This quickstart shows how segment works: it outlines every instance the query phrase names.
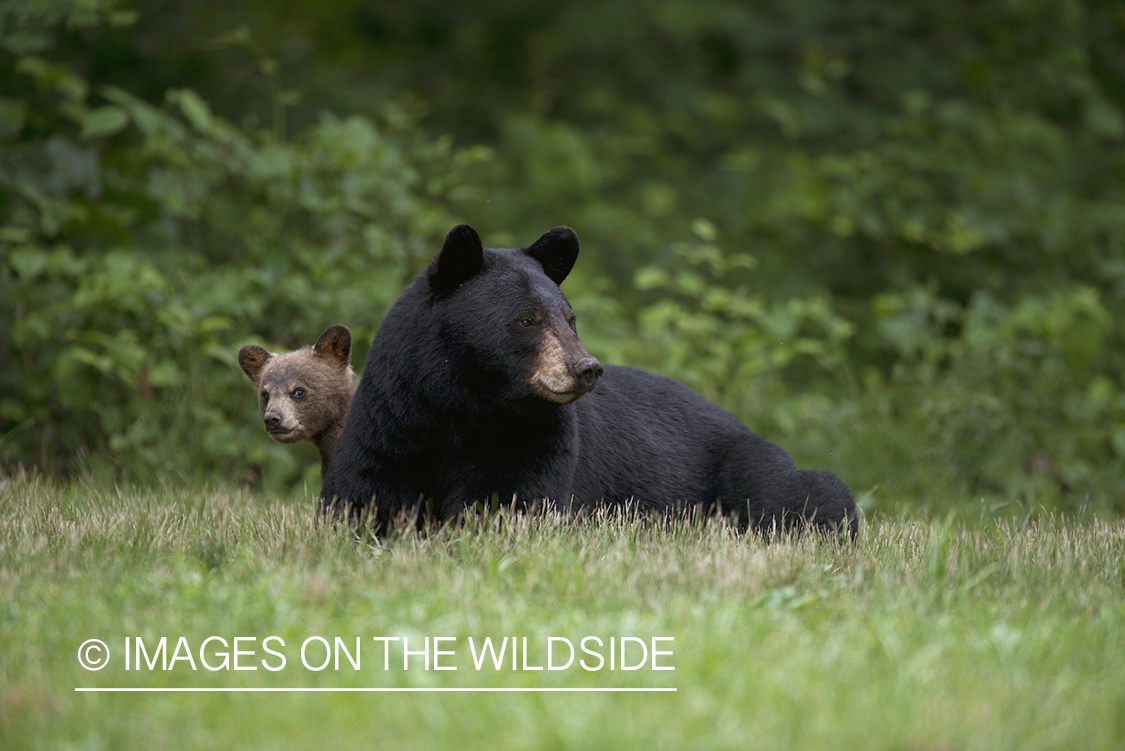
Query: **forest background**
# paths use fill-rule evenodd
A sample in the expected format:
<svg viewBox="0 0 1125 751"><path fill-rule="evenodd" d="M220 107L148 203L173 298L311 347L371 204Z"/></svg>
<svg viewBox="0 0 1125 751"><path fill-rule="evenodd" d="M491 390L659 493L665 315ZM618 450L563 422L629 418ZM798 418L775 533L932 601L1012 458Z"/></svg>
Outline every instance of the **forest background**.
<svg viewBox="0 0 1125 751"><path fill-rule="evenodd" d="M808 466L831 469L846 481L868 513L902 508L981 515L1050 510L1125 513L1125 211L1125 5L1103 0L733 2L717 0L394 2L11 0L0 5L0 466L134 484L239 483L275 493L316 492L316 452L269 442L235 353L247 342L282 350L309 344L332 322L353 328L357 368L384 312L457 222L471 223L490 246L523 246L560 223L578 231L583 256L563 288L579 315L582 341L603 362L633 365L676 378L729 410Z"/></svg>

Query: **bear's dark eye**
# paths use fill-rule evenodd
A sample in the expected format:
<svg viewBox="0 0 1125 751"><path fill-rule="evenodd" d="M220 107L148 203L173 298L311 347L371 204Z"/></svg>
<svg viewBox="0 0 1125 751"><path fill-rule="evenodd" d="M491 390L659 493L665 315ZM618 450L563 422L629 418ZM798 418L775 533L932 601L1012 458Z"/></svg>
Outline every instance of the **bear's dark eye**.
<svg viewBox="0 0 1125 751"><path fill-rule="evenodd" d="M520 320L520 325L525 328L529 328L535 326L535 321L530 318L524 318Z"/></svg>
<svg viewBox="0 0 1125 751"><path fill-rule="evenodd" d="M269 395L268 391L264 390L260 392L260 398L263 404L268 403Z"/></svg>
<svg viewBox="0 0 1125 751"><path fill-rule="evenodd" d="M298 387L292 393L292 397L295 399L301 399L305 397L306 393L305 389Z"/></svg>

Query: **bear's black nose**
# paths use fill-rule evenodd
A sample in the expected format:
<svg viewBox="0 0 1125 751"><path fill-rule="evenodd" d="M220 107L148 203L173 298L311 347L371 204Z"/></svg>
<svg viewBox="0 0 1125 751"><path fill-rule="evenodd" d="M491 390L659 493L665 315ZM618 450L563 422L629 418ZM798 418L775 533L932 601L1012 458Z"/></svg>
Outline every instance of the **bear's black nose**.
<svg viewBox="0 0 1125 751"><path fill-rule="evenodd" d="M592 389L603 372L603 367L599 361L591 356L578 362L573 368L573 372L581 388L587 391Z"/></svg>
<svg viewBox="0 0 1125 751"><path fill-rule="evenodd" d="M268 412L264 414L263 419L266 429L275 429L281 425L282 419L281 415L275 412Z"/></svg>

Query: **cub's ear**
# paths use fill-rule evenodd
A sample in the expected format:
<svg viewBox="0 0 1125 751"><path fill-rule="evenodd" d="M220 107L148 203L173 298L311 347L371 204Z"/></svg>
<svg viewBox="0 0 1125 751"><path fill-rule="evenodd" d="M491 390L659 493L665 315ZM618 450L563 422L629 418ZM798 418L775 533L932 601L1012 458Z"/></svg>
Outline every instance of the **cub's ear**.
<svg viewBox="0 0 1125 751"><path fill-rule="evenodd" d="M562 226L550 230L524 251L540 262L547 276L559 286L573 268L579 253L579 241L575 232L568 227Z"/></svg>
<svg viewBox="0 0 1125 751"><path fill-rule="evenodd" d="M258 345L248 345L243 347L239 350L238 359L240 365L252 382L258 385L260 375L263 368L274 355Z"/></svg>
<svg viewBox="0 0 1125 751"><path fill-rule="evenodd" d="M314 346L314 353L333 364L342 369L349 367L350 363L352 336L349 328L340 324L335 324L324 330Z"/></svg>
<svg viewBox="0 0 1125 751"><path fill-rule="evenodd" d="M483 247L480 237L472 227L463 224L455 227L448 233L441 252L431 263L428 270L429 287L435 297L450 293L459 285L475 276L481 270L483 263Z"/></svg>

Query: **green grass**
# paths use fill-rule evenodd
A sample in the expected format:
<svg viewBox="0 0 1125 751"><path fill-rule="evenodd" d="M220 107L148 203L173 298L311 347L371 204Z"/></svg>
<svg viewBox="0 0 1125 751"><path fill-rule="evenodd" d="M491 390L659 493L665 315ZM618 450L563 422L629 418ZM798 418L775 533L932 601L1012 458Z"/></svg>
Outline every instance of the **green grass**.
<svg viewBox="0 0 1125 751"><path fill-rule="evenodd" d="M266 500L232 490L109 490L19 477L0 480L0 748L249 748L540 749L544 748L1125 749L1125 523L1055 518L960 523L884 519L868 523L853 546L806 537L766 543L755 537L740 538L718 523L670 526L611 517L580 522L533 516L478 518L460 529L376 545L356 543L345 531L314 526L311 501ZM672 636L672 671L538 671L473 669L466 638L528 636L532 665L541 665L547 636ZM275 634L285 639L286 669L212 672L180 662L171 671L124 671L124 637L187 639L196 659L203 639L258 636L253 664L259 664L261 638ZM676 687L677 693L75 693L75 686L179 687ZM405 673L396 648L387 673L371 636L405 636L456 636L453 671L424 671L419 657ZM312 672L300 665L300 643L311 635L364 639L362 670ZM79 644L96 636L115 653L106 669L89 673L76 662Z"/></svg>

